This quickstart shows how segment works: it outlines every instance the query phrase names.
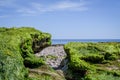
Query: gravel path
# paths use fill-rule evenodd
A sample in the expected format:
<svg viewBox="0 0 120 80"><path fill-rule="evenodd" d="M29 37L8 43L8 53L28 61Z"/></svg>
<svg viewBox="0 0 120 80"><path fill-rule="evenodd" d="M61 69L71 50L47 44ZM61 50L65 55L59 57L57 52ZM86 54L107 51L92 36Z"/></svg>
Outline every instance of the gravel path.
<svg viewBox="0 0 120 80"><path fill-rule="evenodd" d="M39 57L43 57L45 59L46 63L47 64L54 68L55 69L60 68L58 67L63 66L63 68L66 61L63 60L67 57L65 56L67 56L64 50L63 45L53 45L48 47L47 47L40 52L35 54L35 55Z"/></svg>

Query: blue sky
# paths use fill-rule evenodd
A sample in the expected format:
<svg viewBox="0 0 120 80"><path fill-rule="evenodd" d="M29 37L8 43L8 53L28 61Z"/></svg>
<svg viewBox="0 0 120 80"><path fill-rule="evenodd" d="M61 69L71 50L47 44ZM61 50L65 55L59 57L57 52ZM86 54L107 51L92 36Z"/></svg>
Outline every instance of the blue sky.
<svg viewBox="0 0 120 80"><path fill-rule="evenodd" d="M120 39L120 0L0 0L0 26L3 27L16 27L27 26L34 27L44 32L48 32L52 34L52 38L55 39Z"/></svg>

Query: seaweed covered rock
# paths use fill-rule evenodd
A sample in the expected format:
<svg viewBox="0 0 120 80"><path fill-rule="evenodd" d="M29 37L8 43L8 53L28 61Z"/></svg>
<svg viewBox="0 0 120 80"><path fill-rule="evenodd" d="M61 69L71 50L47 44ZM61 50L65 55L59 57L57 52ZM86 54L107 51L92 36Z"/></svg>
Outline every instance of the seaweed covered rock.
<svg viewBox="0 0 120 80"><path fill-rule="evenodd" d="M47 65L43 65L37 68L31 69L28 71L30 72L29 75L29 80L66 80L64 76L64 73L60 70L58 70L56 71L49 66Z"/></svg>
<svg viewBox="0 0 120 80"><path fill-rule="evenodd" d="M47 33L44 33L33 28L25 27L21 27L23 28L0 28L0 80L23 80L27 79L28 75L28 71L26 67L28 67L32 68L37 67L43 64L44 64L44 62L41 58L37 58L34 54L36 52L51 44L51 35Z"/></svg>
<svg viewBox="0 0 120 80"><path fill-rule="evenodd" d="M92 43L85 43L75 42L71 42L67 44L65 44L64 48L68 56L67 56L69 60L68 69L69 72L71 73L72 77L73 80L120 80L120 64L119 66L120 62L120 43L118 42L108 42ZM69 77L68 78L69 80Z"/></svg>

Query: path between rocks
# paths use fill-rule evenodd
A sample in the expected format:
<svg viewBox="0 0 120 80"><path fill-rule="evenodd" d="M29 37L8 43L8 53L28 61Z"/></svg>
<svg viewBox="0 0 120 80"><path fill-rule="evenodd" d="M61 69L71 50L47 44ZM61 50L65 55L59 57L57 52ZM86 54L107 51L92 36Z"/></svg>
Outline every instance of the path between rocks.
<svg viewBox="0 0 120 80"><path fill-rule="evenodd" d="M46 64L47 64L53 68L55 69L62 68L62 69L66 68L65 64L66 64L68 60L65 60L66 56L67 56L64 50L64 49L63 45L54 45L47 47L41 51L35 54L35 55L39 57L43 57L45 60Z"/></svg>

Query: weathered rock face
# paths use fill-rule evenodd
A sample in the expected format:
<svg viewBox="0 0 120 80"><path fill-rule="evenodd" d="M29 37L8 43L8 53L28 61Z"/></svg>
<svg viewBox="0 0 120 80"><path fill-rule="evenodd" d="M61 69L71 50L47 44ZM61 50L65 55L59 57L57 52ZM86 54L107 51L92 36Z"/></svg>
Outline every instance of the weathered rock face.
<svg viewBox="0 0 120 80"><path fill-rule="evenodd" d="M28 78L28 70L24 66L33 68L42 65L40 64L44 64L44 61L42 59L38 58L34 55L34 51L35 52L39 51L37 50L43 48L51 44L51 35L47 33L44 33L34 29L35 28L28 28L22 27L24 28L0 28L0 80L24 80Z"/></svg>
<svg viewBox="0 0 120 80"><path fill-rule="evenodd" d="M66 80L65 77L65 72L67 69L67 62L68 62L66 58L67 55L66 54L63 47L65 45L53 45L49 46L45 48L41 51L35 54L37 57L42 57L44 59L47 66L44 66L43 68L43 66L39 68L30 69L30 75L28 76L32 77L36 77L35 75L39 74L39 76L38 80L42 80L43 79L45 75L47 75L46 78L48 75L48 78L46 79L51 80Z"/></svg>
<svg viewBox="0 0 120 80"><path fill-rule="evenodd" d="M35 54L36 56L44 58L44 59L46 63L46 64L55 69L63 69L61 68L65 66L65 59L67 55L66 54L64 50L63 45L53 45L48 47L47 47L38 53Z"/></svg>

